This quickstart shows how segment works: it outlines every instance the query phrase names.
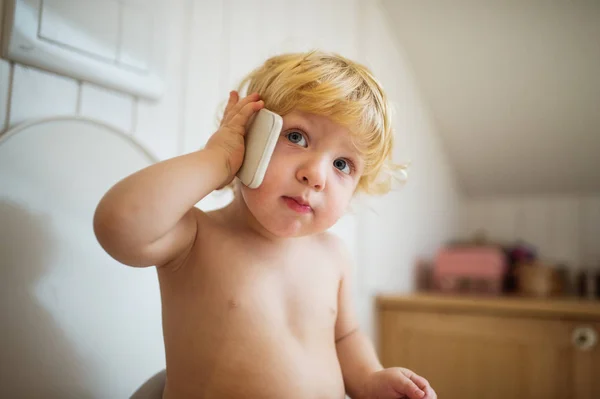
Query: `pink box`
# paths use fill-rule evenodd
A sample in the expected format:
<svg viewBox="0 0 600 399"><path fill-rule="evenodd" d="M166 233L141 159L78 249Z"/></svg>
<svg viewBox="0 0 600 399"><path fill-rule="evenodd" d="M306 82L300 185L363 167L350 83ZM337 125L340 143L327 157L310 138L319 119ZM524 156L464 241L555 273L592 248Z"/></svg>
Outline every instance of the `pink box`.
<svg viewBox="0 0 600 399"><path fill-rule="evenodd" d="M441 249L436 256L433 273L434 288L439 291L446 292L491 294L499 295L502 291L503 282L507 269L507 261L503 252L499 247L457 247Z"/></svg>

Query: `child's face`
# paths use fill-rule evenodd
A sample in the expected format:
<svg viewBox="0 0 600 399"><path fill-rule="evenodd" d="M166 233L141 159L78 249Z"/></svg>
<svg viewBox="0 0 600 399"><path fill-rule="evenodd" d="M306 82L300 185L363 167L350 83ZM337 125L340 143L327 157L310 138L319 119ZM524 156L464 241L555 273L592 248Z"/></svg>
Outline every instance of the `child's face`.
<svg viewBox="0 0 600 399"><path fill-rule="evenodd" d="M295 111L283 117L283 128L270 162L263 182L259 188L253 190L241 184L241 193L249 209L261 225L274 235L282 237L301 236L325 231L334 224L346 211L364 169L364 163L352 143L348 129L337 124L326 117Z"/></svg>

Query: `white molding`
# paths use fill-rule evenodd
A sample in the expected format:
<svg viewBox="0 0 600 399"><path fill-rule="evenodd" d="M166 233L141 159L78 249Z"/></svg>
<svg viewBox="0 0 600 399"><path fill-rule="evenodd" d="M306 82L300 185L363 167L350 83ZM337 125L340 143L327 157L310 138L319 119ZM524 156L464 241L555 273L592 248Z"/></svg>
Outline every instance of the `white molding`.
<svg viewBox="0 0 600 399"><path fill-rule="evenodd" d="M94 83L119 91L154 100L162 96L164 89L164 72L163 67L165 46L163 29L156 22L162 22L161 8L152 1L145 4L146 9L152 11L154 24L150 40L153 46L149 57L147 70L139 70L121 63L115 62L88 54L44 39L39 36L40 22L40 15L42 8L42 0L5 0L6 11L2 45L2 57L13 61L77 79Z"/></svg>
<svg viewBox="0 0 600 399"><path fill-rule="evenodd" d="M77 115L68 115L64 116L56 116L29 120L19 123L8 130L0 136L0 146L12 137L20 132L33 126L40 125L50 122L63 121L78 121L98 126L119 136L139 149L148 159L151 163L156 163L160 160L142 144L126 132L104 122L93 118Z"/></svg>

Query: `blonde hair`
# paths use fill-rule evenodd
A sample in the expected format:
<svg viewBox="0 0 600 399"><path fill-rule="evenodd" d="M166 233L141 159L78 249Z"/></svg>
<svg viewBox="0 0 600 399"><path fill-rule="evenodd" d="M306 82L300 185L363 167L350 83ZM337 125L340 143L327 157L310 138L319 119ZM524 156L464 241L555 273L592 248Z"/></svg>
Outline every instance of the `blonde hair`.
<svg viewBox="0 0 600 399"><path fill-rule="evenodd" d="M383 87L366 67L337 54L317 51L310 51L305 53L292 53L275 56L268 59L260 66L248 74L240 83L239 92L242 93L246 85L246 93L258 93L268 109L283 116L294 109L327 117L350 130L353 142L365 161L365 168L356 190L371 194L384 194L390 190L394 172L399 170L404 173L405 166L392 164L391 157L394 138L391 123L391 111Z"/></svg>

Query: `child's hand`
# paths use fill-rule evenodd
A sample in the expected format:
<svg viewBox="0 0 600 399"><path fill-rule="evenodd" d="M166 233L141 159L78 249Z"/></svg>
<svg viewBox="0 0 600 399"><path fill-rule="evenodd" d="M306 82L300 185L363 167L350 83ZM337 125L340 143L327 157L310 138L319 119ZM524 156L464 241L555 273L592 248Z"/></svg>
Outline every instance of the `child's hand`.
<svg viewBox="0 0 600 399"><path fill-rule="evenodd" d="M368 378L365 389L366 397L370 399L399 399L403 398L416 399L436 399L437 395L431 387L426 379L405 368L394 367L382 370L374 373Z"/></svg>
<svg viewBox="0 0 600 399"><path fill-rule="evenodd" d="M229 99L219 129L213 134L206 144L205 149L218 152L223 155L226 163L228 176L223 186L228 185L233 179L242 165L245 151L244 139L246 132L246 124L252 116L264 106L264 102L259 100L259 95L255 93L248 96L240 100L237 91L231 91Z"/></svg>

